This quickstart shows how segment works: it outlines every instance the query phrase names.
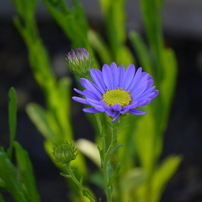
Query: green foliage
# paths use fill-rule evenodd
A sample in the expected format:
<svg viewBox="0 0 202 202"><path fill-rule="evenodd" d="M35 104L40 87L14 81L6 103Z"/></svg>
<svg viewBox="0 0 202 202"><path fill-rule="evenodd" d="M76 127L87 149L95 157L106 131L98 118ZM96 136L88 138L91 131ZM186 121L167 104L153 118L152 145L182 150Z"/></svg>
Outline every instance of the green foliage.
<svg viewBox="0 0 202 202"><path fill-rule="evenodd" d="M33 170L32 165L27 152L26 152L18 142L15 142L14 144L16 156L17 163L18 167L22 182L23 182L23 186L25 186L26 197L28 198L28 201L33 202L39 202L40 200L37 189L36 188L36 184Z"/></svg>
<svg viewBox="0 0 202 202"><path fill-rule="evenodd" d="M19 143L15 142L14 141L15 153L16 151L17 167L18 165L19 173L16 169L16 168L7 156L7 155L2 149L0 152L0 190L8 192L12 195L13 199L17 202L40 202L40 200L37 189L36 188L35 180L33 172L32 165L29 159L27 152L23 149ZM3 198L1 195L2 200L3 202ZM19 178L20 175L20 180Z"/></svg>
<svg viewBox="0 0 202 202"><path fill-rule="evenodd" d="M162 51L164 47L163 43L162 24L162 5L160 1L154 0L140 0L140 5L142 12L142 16L144 23L146 31L147 38L150 46L153 61L155 68L155 73L158 78L158 80L160 80L164 79L164 73L163 62Z"/></svg>
<svg viewBox="0 0 202 202"><path fill-rule="evenodd" d="M33 103L30 103L27 107L27 112L31 119L34 124L36 125L38 129L41 133L47 139L51 139L55 136L57 132L53 131L53 125L49 123L51 123L55 124L54 121L50 121L51 119L49 116L48 112L45 111L42 107L37 104Z"/></svg>
<svg viewBox="0 0 202 202"><path fill-rule="evenodd" d="M131 53L128 47L125 45L126 39L125 23L126 15L124 8L125 8L126 0L117 0L115 4L113 0L100 0L100 4L104 15L104 19L106 27L107 32L108 42L110 46L111 55L113 56L112 60L118 64L118 65L123 64L126 66L130 64L134 63L134 58Z"/></svg>
<svg viewBox="0 0 202 202"><path fill-rule="evenodd" d="M15 88L10 88L9 93L10 102L9 103L9 121L10 137L10 145L7 151L7 155L10 160L12 155L13 143L15 138L16 132L16 126L17 118L16 120L17 106L17 100L16 93L14 89Z"/></svg>
<svg viewBox="0 0 202 202"><path fill-rule="evenodd" d="M74 0L72 1L73 5L73 7L71 10L67 5L64 0L48 1L50 0L43 0L43 1L52 17L56 21L63 31L67 37L71 40L72 46L73 48L77 48L81 47L86 48L93 57L94 53L88 40L88 31L89 29L85 14L82 6L78 0ZM98 68L98 64L95 58L94 63L95 67Z"/></svg>
<svg viewBox="0 0 202 202"><path fill-rule="evenodd" d="M163 192L168 181L173 175L176 171L178 167L182 160L183 159L179 156L176 156L172 155L163 160L163 161L157 169L154 174L152 180L152 201L155 202L160 201L160 198Z"/></svg>
<svg viewBox="0 0 202 202"><path fill-rule="evenodd" d="M27 202L27 201L22 185L19 180L17 174L15 167L7 157L6 153L2 151L0 153L0 171L1 169L0 176L1 180L4 182L4 186L2 188L10 193L16 202Z"/></svg>
<svg viewBox="0 0 202 202"><path fill-rule="evenodd" d="M68 141L71 141L73 137L71 124L70 117L70 88L71 82L70 78L62 78L57 81L56 77L51 70L50 61L48 54L39 35L35 20L36 1L26 1L28 0L23 1L13 0L17 11L21 18L17 17L14 18L14 22L25 42L27 46L29 54L29 61L34 75L37 81L43 90L45 95L47 111L41 107L36 104L32 104L28 105L27 110L30 117L34 122L42 133L46 139L46 149L49 155L52 157L52 149L54 142L60 141L64 139ZM31 15L27 19L26 15L20 13L24 13L27 12ZM81 166L85 168L85 165Z"/></svg>
<svg viewBox="0 0 202 202"><path fill-rule="evenodd" d="M147 44L137 32L131 31L128 35L125 29L125 25L126 13L124 9L127 0L117 0L115 4L113 0L99 0L103 14L106 30L107 42L100 35L89 27L84 10L78 0L73 0L73 6L71 9L64 0L43 0L50 14L66 35L71 41L73 48L83 47L87 49L93 57L95 67L99 69L98 59L107 64L115 61L117 65L124 64L125 66L136 62L132 52L126 45L126 39L129 38L134 50L137 54L137 58L144 70L153 76L155 84L160 91L159 95L149 106L144 107L148 115L140 116L128 115L122 118L119 130L118 143L111 152L109 156L113 157L113 162L111 166L105 162L99 166L100 160L96 160L97 154L95 151L96 145L104 142L110 141L107 135L110 130L110 125L102 124L110 119L101 113L98 130L96 120L90 114L88 117L95 129L96 137L95 143L87 142L84 140L77 143L78 148L93 161L97 165L99 169L105 166L109 171L105 174L109 177L108 186L111 192L112 181L114 186L113 193L113 200L124 202L159 202L162 194L169 179L173 176L181 161L181 157L172 155L160 162L158 157L162 154L163 139L163 135L166 129L171 105L175 90L177 71L177 64L174 52L170 49L165 47L163 38L162 27L162 0L140 0L140 5L147 38ZM63 140L72 141L74 137L73 135L70 116L71 82L70 78L63 78L57 80L51 69L48 53L39 35L35 18L35 11L37 4L37 0L13 0L18 16L14 18L14 22L23 39L28 49L29 62L34 76L44 92L44 96L46 103L45 109L35 103L28 104L27 109L27 113L35 125L45 138L45 148L50 157L53 159L52 150L54 143ZM16 119L15 120L16 106L15 92L11 88L9 95L11 102L9 110L10 146L6 155L2 150L0 158L2 169L10 169L12 173L14 181L9 178L1 177L0 187L9 191L17 201L18 197L22 197L22 201L28 198L27 193L31 196L36 195L33 199L33 202L39 200L35 186L31 165L26 152L21 147L18 143L14 143ZM13 145L15 148L17 161L24 185L27 186L26 192L23 188L16 175L16 171L10 161L12 152ZM86 163L80 152L75 161L72 162L73 166L78 167L80 172L87 174ZM99 170L94 174L88 178L102 188L104 183L100 176ZM103 143L103 148L99 150L101 157L101 161L103 161L107 145ZM75 201L86 201L86 198L80 197L81 192L79 196ZM20 161L19 155L22 155L26 163ZM86 147L94 153L84 152ZM135 164L138 159L140 167ZM95 57L94 50L97 54L98 58ZM101 138L97 137L100 132ZM53 162L58 166L57 162Z"/></svg>
<svg viewBox="0 0 202 202"><path fill-rule="evenodd" d="M15 137L17 120L16 115L17 117L17 98L16 93L14 88L10 88L9 93L10 102L9 103L9 118L10 140L10 146L5 153L3 148L0 148L0 190L8 192L12 195L13 199L17 202L40 202L40 200L36 186L31 162L27 153L20 144L14 141ZM18 170L16 170L16 166L11 162L13 148L15 148L15 152ZM0 201L3 201L3 195L0 196Z"/></svg>
<svg viewBox="0 0 202 202"><path fill-rule="evenodd" d="M4 202L4 200L2 194L0 194L0 202Z"/></svg>

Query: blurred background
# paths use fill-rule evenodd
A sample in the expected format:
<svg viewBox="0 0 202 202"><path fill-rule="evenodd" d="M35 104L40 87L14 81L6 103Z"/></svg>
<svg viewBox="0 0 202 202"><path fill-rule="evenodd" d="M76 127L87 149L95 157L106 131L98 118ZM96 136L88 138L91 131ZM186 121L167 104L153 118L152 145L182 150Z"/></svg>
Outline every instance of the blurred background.
<svg viewBox="0 0 202 202"><path fill-rule="evenodd" d="M202 202L202 109L201 105L202 101L202 0L164 0L164 27L165 44L175 50L178 62L178 78L177 87L174 100L171 111L169 124L164 137L164 149L162 158L170 154L181 154L183 157L183 161L178 171L169 182L161 201L164 202ZM18 96L18 116L17 139L29 153L34 167L39 192L43 201L55 202L56 201L61 202L65 201L66 188L64 179L59 175L59 171L54 166L45 152L43 146L43 138L29 119L25 111L25 107L27 103L34 102L44 105L44 98L41 90L33 77L29 66L28 59L27 50L21 37L13 24L12 18L16 14L11 0L1 0L0 3L0 146L7 147L9 143L8 134L8 116L7 112L8 104L8 90L12 86L16 89ZM70 75L66 66L64 58L66 54L70 49L70 42L63 33L50 16L42 2L40 1L37 11L37 20L40 33L45 45L49 52L51 59L53 70L58 77ZM98 1L94 0L82 0L90 26L101 34L104 35L104 24ZM127 18L126 29L129 31L133 29L144 35L144 29L142 23L138 2L137 0L128 0L127 7ZM83 115L77 113L82 109L74 108L72 111L72 117L74 126L78 126L76 121L78 118L86 124L85 129L89 134L90 130ZM79 127L75 127L76 138L83 136ZM10 197L6 195L6 201L13 201Z"/></svg>

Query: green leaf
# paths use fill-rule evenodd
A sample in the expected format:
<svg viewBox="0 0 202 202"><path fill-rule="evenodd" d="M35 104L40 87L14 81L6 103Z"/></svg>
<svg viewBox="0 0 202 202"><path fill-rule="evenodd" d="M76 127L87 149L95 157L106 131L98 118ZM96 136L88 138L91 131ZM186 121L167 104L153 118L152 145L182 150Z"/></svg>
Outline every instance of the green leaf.
<svg viewBox="0 0 202 202"><path fill-rule="evenodd" d="M118 148L119 150L119 148L124 146L124 144L120 144L116 145L111 151L110 154L111 156Z"/></svg>
<svg viewBox="0 0 202 202"><path fill-rule="evenodd" d="M107 165L107 170L108 178L111 179L112 175L112 166L109 162ZM110 187L110 185L108 183L109 186L107 187Z"/></svg>
<svg viewBox="0 0 202 202"><path fill-rule="evenodd" d="M103 176L101 172L94 172L96 173L92 173L88 178L89 181L99 187L104 190L105 183L104 182Z"/></svg>
<svg viewBox="0 0 202 202"><path fill-rule="evenodd" d="M125 48L124 44L126 40L125 21L126 17L125 10L124 11L125 7L126 0L116 0L115 4L113 0L100 0L100 4L104 15L108 40L109 45L110 43L111 54L115 63L116 61L118 64L122 64L126 65L128 61L127 60L129 60L134 57L129 58L128 54L124 54L125 52L126 46ZM129 59L125 58L127 55Z"/></svg>
<svg viewBox="0 0 202 202"><path fill-rule="evenodd" d="M124 175L122 175L120 179L121 191L122 197L123 197L125 201L130 201L136 193L136 190L144 184L146 180L146 177L144 172L141 168L135 167L137 168L132 169L127 172L124 173Z"/></svg>
<svg viewBox="0 0 202 202"><path fill-rule="evenodd" d="M0 178L0 189L5 190L6 190L6 185L4 181Z"/></svg>
<svg viewBox="0 0 202 202"><path fill-rule="evenodd" d="M99 0L101 8L102 8L102 12L105 13L106 13L110 5L111 1L112 0Z"/></svg>
<svg viewBox="0 0 202 202"><path fill-rule="evenodd" d="M66 178L71 178L71 175L60 172L60 175Z"/></svg>
<svg viewBox="0 0 202 202"><path fill-rule="evenodd" d="M152 182L152 202L157 202L159 201L162 194L165 188L166 183L167 183L176 171L180 164L182 160L182 157L180 156L176 156L172 155L168 157L161 163L161 164L159 168L158 168L154 174Z"/></svg>
<svg viewBox="0 0 202 202"><path fill-rule="evenodd" d="M74 1L73 3L74 5L72 10L69 9L68 8L66 4L63 4L62 9L61 8L57 8L51 1L47 0L43 0L44 3L48 9L50 13L55 20L65 33L71 40L74 48L77 47L85 47L89 46L89 44L87 40L87 31L88 27L84 11L81 5L78 1ZM68 13L63 10L68 10Z"/></svg>
<svg viewBox="0 0 202 202"><path fill-rule="evenodd" d="M70 104L71 96L71 83L72 83L71 79L67 77L62 77L58 82L58 86L57 91L58 93L56 97L56 111L55 109L56 116L54 120L52 121L57 121L59 126L60 126L61 132L63 134L63 138L67 140L67 141L71 141L73 137L72 126L70 119L71 114L70 113L71 108Z"/></svg>
<svg viewBox="0 0 202 202"><path fill-rule="evenodd" d="M155 120L153 116L152 115L151 106L148 106L146 110L147 112L147 114L139 119L137 123L137 129L135 132L135 142L137 150L137 153L140 160L141 165L144 170L148 176L149 176L153 168L155 161L156 157L156 153L154 150L156 149L154 145L155 145L156 134L155 125Z"/></svg>
<svg viewBox="0 0 202 202"><path fill-rule="evenodd" d="M28 202L28 200L26 199L24 191L20 182L17 176L17 173L14 166L11 162L7 157L6 153L0 151L0 177L6 185L6 188L7 190L12 196L16 202Z"/></svg>
<svg viewBox="0 0 202 202"><path fill-rule="evenodd" d="M155 80L155 76L150 59L150 58L147 47L146 46L141 37L137 32L133 31L129 33L129 37L136 52L141 65L143 67L144 71L145 71L153 76L154 76L154 80Z"/></svg>
<svg viewBox="0 0 202 202"><path fill-rule="evenodd" d="M118 163L114 172L112 175L112 176L109 181L107 186L110 187L114 181L116 177L117 177L119 172L121 168L121 164L119 163Z"/></svg>
<svg viewBox="0 0 202 202"><path fill-rule="evenodd" d="M122 65L122 63L125 67L125 68L131 64L135 64L135 60L133 56L133 55L130 50L127 46L123 45L124 46L119 47L119 49L117 53L117 57L116 62L117 60L117 65Z"/></svg>
<svg viewBox="0 0 202 202"><path fill-rule="evenodd" d="M14 88L10 88L9 93L10 102L9 103L9 122L10 138L10 143L9 147L7 151L8 158L11 159L12 153L13 144L16 134L16 128L17 120L16 116L17 112L17 99L16 92Z"/></svg>
<svg viewBox="0 0 202 202"><path fill-rule="evenodd" d="M27 194L28 199L29 197L29 202L39 202L40 200L40 198L37 190L36 185L34 174L31 161L30 160L27 151L24 150L21 145L17 142L15 142L14 145L15 147L17 164L19 169L20 175Z"/></svg>
<svg viewBox="0 0 202 202"><path fill-rule="evenodd" d="M166 129L170 111L171 106L175 91L177 79L177 72L178 74L176 55L175 57L174 51L168 48L165 48L163 52L164 70L165 76L164 74L164 78L160 83L158 87L158 88L160 91L159 97L160 95L162 102L162 109L161 113L163 114L163 119L161 119L162 122L161 127L163 132Z"/></svg>
<svg viewBox="0 0 202 202"><path fill-rule="evenodd" d="M125 0L117 0L115 4L113 1L110 1L110 3L106 11L105 18L107 30L108 39L111 47L112 53L116 61L119 57L119 50L125 42L126 38L125 33L125 24L124 26L125 20L125 14L124 10L125 6Z"/></svg>
<svg viewBox="0 0 202 202"><path fill-rule="evenodd" d="M104 41L99 34L92 30L89 30L88 33L88 39L90 43L95 50L98 54L100 58L102 61L102 63L106 64L110 64L113 60L112 61L112 56L108 46L107 45Z"/></svg>
<svg viewBox="0 0 202 202"><path fill-rule="evenodd" d="M158 79L158 81L163 80L164 74L165 76L162 66L163 68L163 53L162 55L163 49L163 41L162 22L162 14L161 16L162 10L162 4L158 3L157 4L157 0L149 0L151 1L145 0L140 0L140 3L144 24L146 31L148 41L150 46L151 52L152 61L155 68L154 70Z"/></svg>
<svg viewBox="0 0 202 202"><path fill-rule="evenodd" d="M5 202L3 198L2 194L0 194L0 202Z"/></svg>
<svg viewBox="0 0 202 202"><path fill-rule="evenodd" d="M55 137L55 133L52 130L50 125L49 124L47 112L40 106L37 104L31 103L27 105L26 109L27 113L31 119L38 129L46 139L53 139Z"/></svg>

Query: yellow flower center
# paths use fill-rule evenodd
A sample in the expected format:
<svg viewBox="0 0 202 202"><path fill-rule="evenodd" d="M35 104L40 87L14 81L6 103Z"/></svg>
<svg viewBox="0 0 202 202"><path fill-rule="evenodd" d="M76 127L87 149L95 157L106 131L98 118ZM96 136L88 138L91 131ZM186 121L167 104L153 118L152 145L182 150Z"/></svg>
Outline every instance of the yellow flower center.
<svg viewBox="0 0 202 202"><path fill-rule="evenodd" d="M129 105L132 100L130 96L130 92L129 91L125 91L120 88L116 88L118 89L111 90L107 90L105 94L103 94L103 100L107 105L111 107L115 104L118 104L122 106L123 107Z"/></svg>

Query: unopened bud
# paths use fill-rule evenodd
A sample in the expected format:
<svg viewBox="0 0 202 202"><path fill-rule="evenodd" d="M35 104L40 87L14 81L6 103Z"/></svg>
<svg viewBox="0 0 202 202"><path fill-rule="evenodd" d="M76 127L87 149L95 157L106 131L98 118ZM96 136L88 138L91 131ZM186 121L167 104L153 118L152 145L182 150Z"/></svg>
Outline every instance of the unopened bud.
<svg viewBox="0 0 202 202"><path fill-rule="evenodd" d="M69 51L66 58L67 64L67 65L72 73L82 78L88 78L90 70L92 67L92 60L90 56L88 51L84 48L79 48L74 51L74 50Z"/></svg>
<svg viewBox="0 0 202 202"><path fill-rule="evenodd" d="M76 152L77 150L73 145L66 142L66 143L59 144L54 147L53 150L53 154L55 158L55 161L58 162L62 163L63 164L67 164L69 163L76 158L77 154Z"/></svg>

